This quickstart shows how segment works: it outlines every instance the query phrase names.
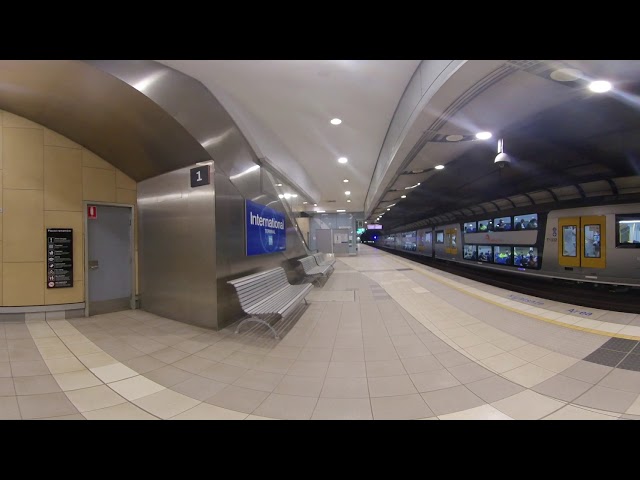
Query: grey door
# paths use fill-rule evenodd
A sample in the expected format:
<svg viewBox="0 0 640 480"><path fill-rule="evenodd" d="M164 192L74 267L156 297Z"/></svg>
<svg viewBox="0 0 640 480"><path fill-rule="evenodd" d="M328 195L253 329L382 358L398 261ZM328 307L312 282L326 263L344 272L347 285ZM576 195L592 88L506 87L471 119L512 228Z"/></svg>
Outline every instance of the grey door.
<svg viewBox="0 0 640 480"><path fill-rule="evenodd" d="M324 253L333 254L332 229L316 229L316 246L318 251Z"/></svg>
<svg viewBox="0 0 640 480"><path fill-rule="evenodd" d="M127 309L131 309L132 293L132 209L128 207L122 207L97 205L97 219L87 218L88 292L89 314L94 315Z"/></svg>

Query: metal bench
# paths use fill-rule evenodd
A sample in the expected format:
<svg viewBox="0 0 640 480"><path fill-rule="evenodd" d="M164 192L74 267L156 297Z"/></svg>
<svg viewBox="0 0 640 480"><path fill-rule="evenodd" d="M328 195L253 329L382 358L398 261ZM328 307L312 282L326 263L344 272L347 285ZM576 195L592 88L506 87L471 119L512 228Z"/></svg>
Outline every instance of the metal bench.
<svg viewBox="0 0 640 480"><path fill-rule="evenodd" d="M316 280L323 277L327 277L333 271L333 267L330 265L326 265L322 266L318 265L314 257L315 256L308 256L299 260L304 270L305 275L312 277Z"/></svg>
<svg viewBox="0 0 640 480"><path fill-rule="evenodd" d="M327 259L325 253L315 253L317 254L313 254L314 260L315 259L318 266L324 266L328 265L332 267L335 262L335 259Z"/></svg>
<svg viewBox="0 0 640 480"><path fill-rule="evenodd" d="M289 313L303 300L307 303L305 297L313 287L312 284L292 285L288 282L284 268L278 267L270 270L232 280L227 282L235 287L242 310L250 316L239 323L235 331L236 334L245 322L254 322L266 325L274 334L276 339L280 338L277 331L269 324L269 320L283 318Z"/></svg>

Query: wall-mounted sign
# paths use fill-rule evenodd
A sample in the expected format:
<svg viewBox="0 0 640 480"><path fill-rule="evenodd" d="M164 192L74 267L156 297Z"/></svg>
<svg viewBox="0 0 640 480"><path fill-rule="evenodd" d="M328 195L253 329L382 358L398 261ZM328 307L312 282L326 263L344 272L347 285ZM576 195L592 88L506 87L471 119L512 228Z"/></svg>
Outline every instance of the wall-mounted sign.
<svg viewBox="0 0 640 480"><path fill-rule="evenodd" d="M246 256L272 253L286 250L286 227L284 214L266 206L247 200L245 201L246 237Z"/></svg>
<svg viewBox="0 0 640 480"><path fill-rule="evenodd" d="M367 229L382 229L382 225L378 224L367 224Z"/></svg>
<svg viewBox="0 0 640 480"><path fill-rule="evenodd" d="M55 228L46 230L47 252L46 260L47 284L47 288L66 288L73 287L73 230L70 228Z"/></svg>
<svg viewBox="0 0 640 480"><path fill-rule="evenodd" d="M87 208L87 218L90 219L97 219L97 206L93 205L88 205Z"/></svg>
<svg viewBox="0 0 640 480"><path fill-rule="evenodd" d="M194 168L190 169L191 187L197 187L210 184L210 165L204 165Z"/></svg>

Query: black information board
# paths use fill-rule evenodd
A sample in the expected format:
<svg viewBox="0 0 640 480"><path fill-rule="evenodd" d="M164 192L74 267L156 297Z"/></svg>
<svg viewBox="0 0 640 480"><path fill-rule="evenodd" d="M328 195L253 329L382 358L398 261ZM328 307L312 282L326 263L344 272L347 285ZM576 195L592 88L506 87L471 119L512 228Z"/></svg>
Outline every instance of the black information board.
<svg viewBox="0 0 640 480"><path fill-rule="evenodd" d="M73 286L73 229L67 228L46 229L47 251L47 288L67 288Z"/></svg>

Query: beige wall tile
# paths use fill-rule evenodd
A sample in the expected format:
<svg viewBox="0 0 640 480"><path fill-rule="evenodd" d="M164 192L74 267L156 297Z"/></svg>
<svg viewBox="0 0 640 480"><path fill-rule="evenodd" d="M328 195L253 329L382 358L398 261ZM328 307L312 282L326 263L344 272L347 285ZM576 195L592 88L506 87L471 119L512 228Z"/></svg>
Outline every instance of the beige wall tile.
<svg viewBox="0 0 640 480"><path fill-rule="evenodd" d="M2 170L3 166L3 128L0 127L0 170ZM0 124L1 126L2 118L2 113L0 110Z"/></svg>
<svg viewBox="0 0 640 480"><path fill-rule="evenodd" d="M7 127L31 128L36 129L43 129L43 126L25 118L6 111L4 111L2 116L3 126Z"/></svg>
<svg viewBox="0 0 640 480"><path fill-rule="evenodd" d="M82 211L83 190L82 183L82 165L81 150L77 149L45 146L44 151L44 209L46 210Z"/></svg>
<svg viewBox="0 0 640 480"><path fill-rule="evenodd" d="M3 172L0 168L0 207L1 209L3 205L2 200L2 196L3 186L2 182L3 178ZM1 213L0 215L0 224L1 222ZM2 130L3 129L0 129L0 133ZM1 239L1 235L0 237Z"/></svg>
<svg viewBox="0 0 640 480"><path fill-rule="evenodd" d="M82 148L82 161L84 167L99 168L111 170L116 170L113 166L103 159L85 148Z"/></svg>
<svg viewBox="0 0 640 480"><path fill-rule="evenodd" d="M119 188L117 188L116 199L117 203L136 205L137 199L137 193L135 190L131 190Z"/></svg>
<svg viewBox="0 0 640 480"><path fill-rule="evenodd" d="M76 143L64 136L60 135L60 134L45 127L44 130L44 146L53 146L64 147L68 148L81 149L81 145Z"/></svg>
<svg viewBox="0 0 640 480"><path fill-rule="evenodd" d="M116 202L115 170L110 171L104 169L83 167L83 196L84 200L89 200L107 202Z"/></svg>
<svg viewBox="0 0 640 480"><path fill-rule="evenodd" d="M69 303L78 303L84 301L84 284L82 280L79 280L74 277L74 282L73 287L69 288L45 288L45 305L53 305ZM75 263L74 268L75 270Z"/></svg>
<svg viewBox="0 0 640 480"><path fill-rule="evenodd" d="M4 200L3 205L3 262L45 262L45 242L43 196L43 190L10 190L5 187L3 193Z"/></svg>
<svg viewBox="0 0 640 480"><path fill-rule="evenodd" d="M119 188L131 190L136 190L137 186L135 181L122 172L116 168L116 187Z"/></svg>
<svg viewBox="0 0 640 480"><path fill-rule="evenodd" d="M83 279L84 273L84 257L83 252L84 248L83 221L83 212L72 212L50 211L45 211L44 216L44 222L45 228L73 228L73 245L74 281ZM55 289L58 290L70 290L68 289Z"/></svg>
<svg viewBox="0 0 640 480"><path fill-rule="evenodd" d="M17 128L3 128L3 154L4 188L23 189L43 189L44 179L43 131L39 129Z"/></svg>
<svg viewBox="0 0 640 480"><path fill-rule="evenodd" d="M44 262L30 263L5 263L3 265L2 277L3 293L3 306L19 306L44 305L44 292L46 280Z"/></svg>

